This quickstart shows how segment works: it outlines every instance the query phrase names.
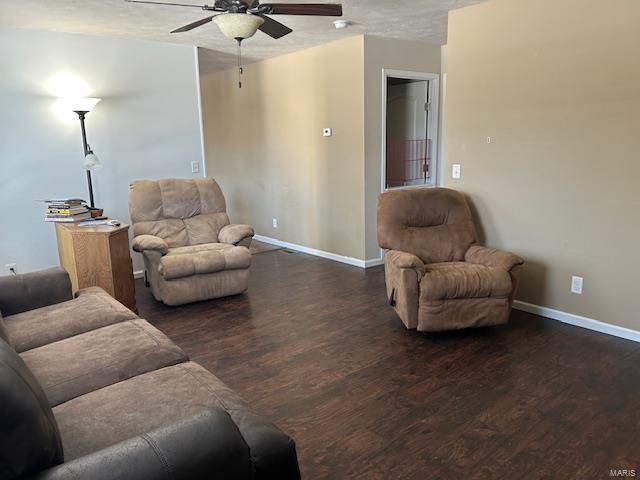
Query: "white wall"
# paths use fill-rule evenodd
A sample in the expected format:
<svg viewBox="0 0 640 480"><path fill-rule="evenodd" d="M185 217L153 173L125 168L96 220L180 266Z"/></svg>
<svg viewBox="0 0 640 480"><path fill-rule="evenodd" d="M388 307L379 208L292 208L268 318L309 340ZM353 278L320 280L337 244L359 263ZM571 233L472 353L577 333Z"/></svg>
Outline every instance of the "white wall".
<svg viewBox="0 0 640 480"><path fill-rule="evenodd" d="M43 222L44 205L34 200L52 197L88 197L83 161L81 137L77 116L67 124L53 113L55 98L52 91L59 92L61 86L51 86L52 79L67 76L76 77L87 83L87 95L104 98L87 119L88 141L105 166L93 175L96 204L112 217L129 222L127 199L129 183L137 178L192 177L190 161L202 161L196 54L193 47L143 41L3 28L0 32L0 56L2 63L0 78L0 273L5 273L4 264L16 262L21 272L58 265L54 226ZM133 254L134 270L141 269L139 254Z"/></svg>

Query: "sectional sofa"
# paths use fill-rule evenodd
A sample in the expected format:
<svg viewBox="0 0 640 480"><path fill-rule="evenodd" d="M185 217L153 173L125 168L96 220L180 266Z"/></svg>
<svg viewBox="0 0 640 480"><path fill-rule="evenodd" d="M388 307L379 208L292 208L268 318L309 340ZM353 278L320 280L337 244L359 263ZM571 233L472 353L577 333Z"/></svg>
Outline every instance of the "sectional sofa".
<svg viewBox="0 0 640 480"><path fill-rule="evenodd" d="M300 479L294 441L267 420L250 409L243 400L210 372L188 358L183 351L161 332L98 288L83 289L73 299L69 277L62 269L53 269L0 279L0 479L90 479L95 480L136 479Z"/></svg>

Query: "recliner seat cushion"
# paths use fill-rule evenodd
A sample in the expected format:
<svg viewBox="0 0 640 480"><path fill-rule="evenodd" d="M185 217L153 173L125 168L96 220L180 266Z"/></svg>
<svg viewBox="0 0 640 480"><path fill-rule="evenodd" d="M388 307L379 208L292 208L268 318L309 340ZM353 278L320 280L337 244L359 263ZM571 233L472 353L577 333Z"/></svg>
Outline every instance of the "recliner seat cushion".
<svg viewBox="0 0 640 480"><path fill-rule="evenodd" d="M150 371L188 361L185 353L160 331L144 320L137 319L108 326L24 352L21 356L42 386L51 406L55 406L79 396Z"/></svg>
<svg viewBox="0 0 640 480"><path fill-rule="evenodd" d="M508 297L512 291L511 277L507 271L501 268L496 268L463 262L444 262L425 265L425 274L420 283L420 298L427 301L465 298Z"/></svg>
<svg viewBox="0 0 640 480"><path fill-rule="evenodd" d="M14 349L19 353L30 349L35 348L76 335L109 325L137 318L137 315L118 302L98 286L79 290L75 299L3 318Z"/></svg>
<svg viewBox="0 0 640 480"><path fill-rule="evenodd" d="M171 248L168 253L168 255L177 255L190 254L213 251L220 251L227 250L234 247L232 245L224 243L214 242L210 242L210 243L194 245L179 247Z"/></svg>
<svg viewBox="0 0 640 480"><path fill-rule="evenodd" d="M224 270L245 269L251 265L251 254L247 248L215 243L170 249L168 254L161 258L158 269L165 280L170 280L203 274L219 272Z"/></svg>
<svg viewBox="0 0 640 480"><path fill-rule="evenodd" d="M63 462L63 449L57 424L42 388L20 357L4 340L0 340L0 398L2 407L0 415L0 477L7 480L20 478Z"/></svg>
<svg viewBox="0 0 640 480"><path fill-rule="evenodd" d="M54 408L54 413L59 424L65 450L65 460L73 459L163 426L217 407L227 411L237 425L251 452L252 459L256 468L256 478L294 478L299 475L294 442L274 425L252 411L243 400L216 377L198 364L188 362L147 373L76 398Z"/></svg>

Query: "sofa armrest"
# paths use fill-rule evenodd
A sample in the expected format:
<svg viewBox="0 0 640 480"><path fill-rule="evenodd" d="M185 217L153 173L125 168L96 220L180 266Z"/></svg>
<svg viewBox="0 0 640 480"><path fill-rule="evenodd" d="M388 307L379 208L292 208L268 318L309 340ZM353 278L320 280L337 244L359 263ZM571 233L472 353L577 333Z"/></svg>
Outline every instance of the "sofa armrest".
<svg viewBox="0 0 640 480"><path fill-rule="evenodd" d="M230 224L230 225L223 226L218 235L219 241L223 243L238 245L246 239L251 239L254 235L254 230L251 226L244 224ZM245 247L249 245L241 245Z"/></svg>
<svg viewBox="0 0 640 480"><path fill-rule="evenodd" d="M65 270L59 267L54 267L49 269L22 274L0 277L0 310L4 316L8 316L19 313L67 301L73 299L71 281L69 275Z"/></svg>
<svg viewBox="0 0 640 480"><path fill-rule="evenodd" d="M425 272L425 266L422 260L412 253L395 250L390 250L385 253L385 259L390 266L401 269L411 269L415 270L418 278L419 283Z"/></svg>
<svg viewBox="0 0 640 480"><path fill-rule="evenodd" d="M248 446L228 413L221 409L213 409L195 416L67 462L39 473L31 478L35 480L115 480L119 479L138 480L185 480L209 478L220 478L232 480L249 479L253 478L253 467Z"/></svg>
<svg viewBox="0 0 640 480"><path fill-rule="evenodd" d="M488 267L501 268L510 271L515 267L523 264L524 260L520 257L510 252L502 251L482 246L474 245L469 248L465 255L465 261L471 263L483 265Z"/></svg>
<svg viewBox="0 0 640 480"><path fill-rule="evenodd" d="M157 251L165 256L169 249L168 245L165 240L159 237L152 235L142 234L144 235L139 235L133 238L132 247L134 251L142 253L142 252L151 250L153 251Z"/></svg>

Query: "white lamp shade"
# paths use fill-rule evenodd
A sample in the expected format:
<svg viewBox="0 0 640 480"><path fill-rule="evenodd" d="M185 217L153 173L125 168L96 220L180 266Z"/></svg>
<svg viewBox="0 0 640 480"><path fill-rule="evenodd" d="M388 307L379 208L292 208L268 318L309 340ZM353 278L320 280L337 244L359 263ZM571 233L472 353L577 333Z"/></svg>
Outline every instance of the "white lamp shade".
<svg viewBox="0 0 640 480"><path fill-rule="evenodd" d="M92 152L89 152L85 157L84 165L84 169L89 170L96 170L102 168L102 164L98 157Z"/></svg>
<svg viewBox="0 0 640 480"><path fill-rule="evenodd" d="M68 108L72 111L82 111L89 112L102 100L99 98L81 97L79 98L66 98L65 102Z"/></svg>
<svg viewBox="0 0 640 480"><path fill-rule="evenodd" d="M264 23L264 19L256 15L244 13L228 13L216 16L213 20L225 36L234 39L244 39L252 37L260 26Z"/></svg>

